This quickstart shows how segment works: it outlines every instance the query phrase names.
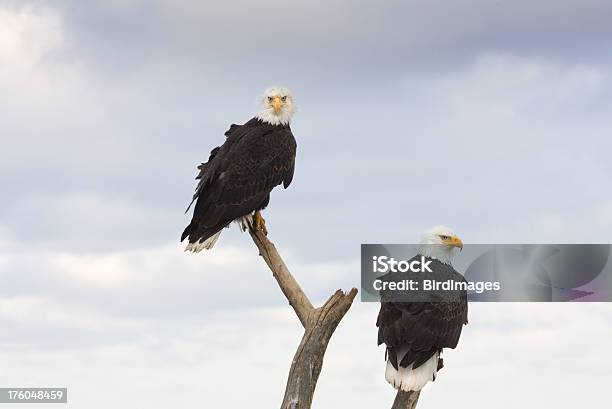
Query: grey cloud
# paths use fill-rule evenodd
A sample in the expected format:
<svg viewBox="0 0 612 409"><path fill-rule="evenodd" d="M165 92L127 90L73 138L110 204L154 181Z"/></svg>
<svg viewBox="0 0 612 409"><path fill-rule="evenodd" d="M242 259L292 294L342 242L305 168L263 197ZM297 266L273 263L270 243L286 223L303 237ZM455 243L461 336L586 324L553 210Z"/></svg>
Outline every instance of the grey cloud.
<svg viewBox="0 0 612 409"><path fill-rule="evenodd" d="M192 64L200 62L205 73L210 70L217 76L232 75L243 87L255 78L279 78L279 71L292 72L306 68L325 86L332 84L343 89L391 76L395 78L407 71L429 72L466 63L482 52L503 52L573 60L577 58L598 61L607 61L604 51L610 44L611 5L596 0L563 2L550 1L501 3L481 0L469 1L402 2L393 0L375 2L338 0L288 3L276 0L258 2L226 1L160 1L151 3L132 2L121 8L106 6L104 2L82 4L77 10L66 7L65 12L69 24L78 36L77 50L85 55L104 62L105 67L114 72L120 66L141 68L153 61L174 60Z"/></svg>
<svg viewBox="0 0 612 409"><path fill-rule="evenodd" d="M225 246L214 253L195 255L185 254L179 245L165 245L112 252L78 249L72 252L33 246L26 250L22 247L0 255L0 277L5 284L0 290L0 298L23 300L38 296L74 312L87 311L94 316L105 315L128 319L161 319L169 321L186 317L205 317L216 311L231 308L249 308L278 305L283 299L272 277L245 235L237 239L238 232L224 232L220 242ZM328 263L311 260L304 262L287 251L285 256L314 302L324 301L329 295L330 288L357 286L358 263L352 260L344 260ZM240 247L232 246L233 242L243 242Z"/></svg>
<svg viewBox="0 0 612 409"><path fill-rule="evenodd" d="M242 407L256 395L258 407L269 407L278 404L290 361L301 336L299 324L287 306L281 309L251 309L216 314L206 322L188 321L164 331L154 325L144 326L140 339L118 345L98 345L53 351L24 348L3 348L0 354L5 367L13 370L0 372L0 382L28 379L33 372L44 379L62 380L71 390L71 404L76 407L100 408L124 406L126 402L138 402L149 407L188 407L196 401L214 407ZM512 379L513 386L522 391L520 398L510 395L498 403L501 408L514 408L526 400L538 406L572 407L581 403L597 406L606 399L606 372L611 360L597 348L584 348L592 339L606 338L609 309L605 304L533 305L511 303L475 305L471 312L471 322L465 329L458 349L445 351L445 369L422 397L423 401L435 406L447 406L459 400L475 407L487 407L488 403L507 395L507 379ZM359 408L375 407L393 400L394 391L384 380L384 350L377 347L374 323L377 306L356 304L336 332L329 346L325 369L322 373L315 400L322 407L349 406ZM588 394L559 394L559 390L581 387L588 385ZM242 379L246 379L240 393L230 393L235 385L238 368ZM98 398L95 392L102 385L117 392ZM182 391L177 398L167 399L178 390ZM362 390L358 395L349 391Z"/></svg>
<svg viewBox="0 0 612 409"><path fill-rule="evenodd" d="M424 227L442 222L453 226L468 238L478 231L489 231L488 241L505 239L506 222L525 224L535 215L550 210L574 218L575 210L609 197L599 188L611 174L604 148L611 143L605 132L609 125L610 70L605 66L569 65L547 60L498 55L479 58L469 67L452 74L404 77L393 91L382 88L353 101L337 92L320 96L296 91L300 108L293 127L299 147L295 181L289 190L276 189L268 213L274 238L300 251L302 257L314 255L327 260L350 255L360 242L382 241L411 242ZM176 97L149 101L138 92L145 84L138 81L124 87L111 84L96 96L106 112L98 130L93 124L84 129L50 125L40 140L41 154L33 164L12 158L2 164L7 192L13 192L11 199L2 203L4 221L20 239L44 242L55 241L56 248L104 250L155 245L177 239L189 216L182 214L194 188L194 165L206 158L208 151L222 141L227 124L252 116L254 90L210 101L200 95L202 105L195 106ZM54 147L53 134L68 132L69 143ZM86 103L73 105L76 115L87 115ZM11 145L26 151L33 143L16 140ZM42 131L46 122L21 125L19 132L32 126ZM98 81L84 75L95 91L104 88ZM155 92L154 70L145 78ZM122 100L119 110L112 109L117 100ZM46 147L57 150L50 156ZM85 86L85 96L93 95ZM308 229L301 221L309 219Z"/></svg>

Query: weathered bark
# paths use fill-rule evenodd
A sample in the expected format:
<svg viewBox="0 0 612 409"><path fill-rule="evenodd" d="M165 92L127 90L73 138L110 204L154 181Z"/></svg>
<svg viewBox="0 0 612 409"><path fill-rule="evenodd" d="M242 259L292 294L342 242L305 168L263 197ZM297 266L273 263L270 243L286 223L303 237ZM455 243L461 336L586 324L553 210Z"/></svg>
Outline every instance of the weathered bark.
<svg viewBox="0 0 612 409"><path fill-rule="evenodd" d="M357 289L353 288L347 294L338 289L320 308L315 308L292 275L274 246L261 231L256 231L249 225L249 232L261 255L266 262L283 293L296 313L305 330L303 337L292 361L281 409L310 409L316 385L322 366L324 355L330 339L339 323L349 309L357 293Z"/></svg>
<svg viewBox="0 0 612 409"><path fill-rule="evenodd" d="M402 391L398 391L396 397L392 406L392 409L412 409L416 407L420 393L420 391L412 391L406 392Z"/></svg>
<svg viewBox="0 0 612 409"><path fill-rule="evenodd" d="M329 341L338 324L350 307L358 289L354 288L347 295L339 290L329 298L323 306L315 310L308 320L302 340L294 356L289 374L284 397L281 409L306 409L311 407L312 400L317 381L321 370L324 355Z"/></svg>
<svg viewBox="0 0 612 409"><path fill-rule="evenodd" d="M306 328L308 317L312 314L315 309L306 295L301 288L299 284L292 275L272 242L267 239L266 235L259 231L255 231L249 224L249 232L252 238L259 250L260 254L267 264L272 272L274 277L277 281L279 286L295 312L303 326Z"/></svg>

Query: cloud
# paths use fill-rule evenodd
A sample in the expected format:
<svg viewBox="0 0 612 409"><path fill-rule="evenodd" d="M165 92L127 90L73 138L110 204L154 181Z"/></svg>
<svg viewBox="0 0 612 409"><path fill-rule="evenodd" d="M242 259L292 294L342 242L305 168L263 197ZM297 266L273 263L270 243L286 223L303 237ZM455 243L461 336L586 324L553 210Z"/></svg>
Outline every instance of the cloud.
<svg viewBox="0 0 612 409"><path fill-rule="evenodd" d="M612 202L608 201L596 201L588 206L570 213L561 212L553 210L543 212L531 218L531 228L524 231L525 236L536 235L543 242L557 243L564 242L595 243L607 243L609 228L612 224Z"/></svg>
<svg viewBox="0 0 612 409"><path fill-rule="evenodd" d="M179 233L174 231L178 224L184 222L184 218L179 210L173 214L165 209L154 206L149 207L131 200L126 196L112 196L99 192L76 191L65 194L46 195L33 193L16 200L5 213L5 217L15 226L12 233L20 240L22 246L48 250L73 250L101 252L132 248L144 247L160 243L156 238L170 237L175 236L178 243ZM168 240L162 239L164 243Z"/></svg>
<svg viewBox="0 0 612 409"><path fill-rule="evenodd" d="M0 11L1 32L0 49L0 59L3 72L10 71L26 71L24 75L35 68L47 55L49 51L58 48L65 40L64 28L58 14L48 9L44 10L32 8L25 8L14 10L2 7Z"/></svg>
<svg viewBox="0 0 612 409"><path fill-rule="evenodd" d="M2 39L0 43L0 90L10 102L2 112L3 126L8 127L19 125L23 128L42 122L47 125L60 123L68 118L77 119L69 114L78 103L78 95L81 85L82 74L76 59L61 55L69 40L61 14L51 8L28 7L12 8L1 6L0 17ZM31 135L29 140L24 140L26 133L22 132L18 135L3 132L3 136L16 142L32 142L45 143L45 139L37 135ZM3 150L2 160L14 163L15 151ZM20 147L19 144L10 148Z"/></svg>
<svg viewBox="0 0 612 409"><path fill-rule="evenodd" d="M497 242L508 237L490 233L507 228L500 223L510 217L514 225L532 226L530 219L551 210L558 214L570 214L589 203L605 200L605 192L594 187L604 182L610 173L602 147L610 144L604 131L609 125L607 97L611 92L609 68L505 55L484 55L464 70L442 75L420 76L406 75L389 96L383 88L361 101L344 101L321 108L316 100L306 100L294 127L300 149L294 183L287 191L277 189L273 194L269 220L277 238L302 254L317 254L326 260L347 256L361 241L413 241L423 229L442 222L453 226L467 238L475 237ZM61 145L62 153L46 155L34 164L23 160L4 163L8 187L15 198L2 203L5 223L21 239L36 231L29 243L46 242L53 246L103 251L158 244L178 235L189 219L182 214L193 189L194 166L217 144L226 125L209 126L203 139L188 135L178 144L172 136L151 139L147 133L152 125L135 117L129 122L138 132L123 140L123 122L112 122L79 142L80 132L67 128L75 144ZM324 227L355 240L336 241L331 235L316 234ZM31 143L27 140L13 142L13 149L27 151ZM38 124L54 134L61 130L43 121ZM311 218L314 229L304 229L303 217ZM189 120L194 128L202 122L193 115ZM9 178L9 171L21 173L20 179ZM125 88L126 98L141 98ZM385 109L377 109L377 100L385 100ZM536 231L530 230L529 239L537 241ZM144 106L154 115L158 108ZM111 109L112 97L103 103ZM90 77L94 90L100 85ZM44 139L39 152L45 152ZM585 178L594 182L585 186ZM83 148L93 143L95 149ZM53 183L42 182L50 177Z"/></svg>
<svg viewBox="0 0 612 409"><path fill-rule="evenodd" d="M269 308L250 308L214 314L205 321L186 322L181 331L161 331L153 326L142 327L143 339L123 343L57 351L3 348L0 357L12 371L0 373L0 381L21 384L36 381L46 384L51 380L69 386L72 406L96 408L122 405L126 402L136 402L149 407L164 407L172 391L180 391L180 396L173 398L176 407L187 407L195 401L211 406L239 407L256 396L258 407L269 407L280 402L291 359L302 333L298 322L288 306ZM594 405L604 400L604 370L611 362L596 349L584 347L605 335L609 310L605 304L516 304L471 304L470 324L465 328L458 350L445 352L445 367L436 382L426 387L421 400L429 405L447 405L457 401L468 402L478 407L507 394L507 398L498 402L500 408L514 407L520 399L538 405L548 404L557 407L571 407L578 399ZM322 407L336 407L341 404L359 408L391 403L395 392L384 380L384 351L375 345L376 331L374 324L377 311L377 305L355 303L331 340L315 397L316 404ZM560 388L583 387L590 384L588 395L573 397L557 393ZM98 398L92 391L102 384L117 392ZM520 396L508 394L507 379L511 379L515 390L521 391ZM108 331L115 333L117 327L110 324ZM239 394L235 390L237 381L241 383Z"/></svg>
<svg viewBox="0 0 612 409"><path fill-rule="evenodd" d="M54 300L42 295L22 295L18 296L0 298L0 321L6 330L5 335L0 343L5 351L13 351L19 354L31 352L40 349L50 351L75 349L100 345L114 345L128 341L138 337L147 326L145 322L127 317L113 316L97 312L85 306L75 308L58 300Z"/></svg>
<svg viewBox="0 0 612 409"><path fill-rule="evenodd" d="M595 405L604 400L604 396L597 386L602 385L600 369L612 363L598 352L586 349L584 345L607 334L604 323L609 315L609 306L605 304L573 304L471 303L470 308L470 323L464 328L458 348L444 352L445 366L436 382L427 386L421 397L421 404L429 406L447 406L453 402L470 402L471 406L480 407L493 400L501 408L515 407L519 400L529 402L529 406L548 405L568 407L584 398ZM384 380L384 352L382 347L376 348L376 331L374 326L378 305L366 303L354 305L334 336L327 352L327 357L335 357L326 361L314 401L325 407L344 405L355 407L390 406L395 392ZM559 389L570 388L580 385L591 385L588 396L563 397L558 394ZM520 392L518 396L508 393L508 379L512 379L512 388ZM500 395L508 398L499 400Z"/></svg>
<svg viewBox="0 0 612 409"><path fill-rule="evenodd" d="M254 248L245 246L251 238L242 246L233 246L222 237L215 251L196 255L183 253L184 245L168 244L113 252L49 250L40 247L0 253L0 276L5 284L0 293L3 297L41 297L70 309L90 311L94 313L115 315L119 317L143 317L151 319L161 316L171 320L187 316L204 316L216 311L227 309L277 305L284 302L275 282ZM332 289L357 285L358 261L354 260L330 262L301 261L286 250L285 257L306 290L315 302L324 301L331 293Z"/></svg>
<svg viewBox="0 0 612 409"><path fill-rule="evenodd" d="M586 55L592 61L605 61L604 50L609 47L609 18L612 14L611 6L595 0L558 3L548 0L536 2L519 1L502 5L485 1L437 1L433 3L387 0L375 3L361 2L357 7L349 0L294 2L291 7L279 0L267 0L256 3L233 1L157 0L153 2L132 1L90 2L81 4L76 8L68 2L59 4L80 41L76 46L79 52L94 60L98 71L121 77L117 64L140 67L169 60L197 66L201 71L200 79L192 71L193 81L214 85L214 78L230 73L235 80L224 89L248 88L254 79L309 79L318 92L332 84L347 93L358 84L395 80L405 72L447 71L469 63L474 57L482 53L539 54L549 58L570 61ZM91 24L86 15L98 15L99 24ZM93 42L100 45L95 49L86 45ZM117 54L119 47L130 52ZM270 66L282 68L271 71ZM111 28L112 35L104 28ZM372 75L373 71L384 75Z"/></svg>

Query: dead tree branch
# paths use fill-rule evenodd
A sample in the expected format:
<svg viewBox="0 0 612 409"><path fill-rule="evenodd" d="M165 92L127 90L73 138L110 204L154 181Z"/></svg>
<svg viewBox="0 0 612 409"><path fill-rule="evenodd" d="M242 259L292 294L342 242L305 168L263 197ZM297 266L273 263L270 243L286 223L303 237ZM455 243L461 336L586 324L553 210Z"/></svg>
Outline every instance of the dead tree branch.
<svg viewBox="0 0 612 409"><path fill-rule="evenodd" d="M407 392L403 391L398 391L398 392L392 406L392 409L412 409L416 407L420 393L420 391L411 391Z"/></svg>
<svg viewBox="0 0 612 409"><path fill-rule="evenodd" d="M273 244L261 231L255 231L252 225L249 225L249 232L261 255L266 262L283 293L296 313L305 331L299 346L292 361L281 409L310 409L317 381L322 367L324 355L330 339L339 323L349 309L357 293L357 288L351 289L348 293L344 293L340 290L336 291L321 307L315 308L289 270Z"/></svg>

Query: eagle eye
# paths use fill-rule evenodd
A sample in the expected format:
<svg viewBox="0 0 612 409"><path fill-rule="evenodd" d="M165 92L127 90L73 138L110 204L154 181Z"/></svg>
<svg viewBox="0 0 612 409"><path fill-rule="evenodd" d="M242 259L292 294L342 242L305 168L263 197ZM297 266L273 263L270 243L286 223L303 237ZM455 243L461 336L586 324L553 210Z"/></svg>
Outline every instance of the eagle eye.
<svg viewBox="0 0 612 409"><path fill-rule="evenodd" d="M273 98L274 97L268 96L267 98L269 102L272 102Z"/></svg>
<svg viewBox="0 0 612 409"><path fill-rule="evenodd" d="M442 240L446 240L450 239L450 236L446 235L441 235L439 236Z"/></svg>
<svg viewBox="0 0 612 409"><path fill-rule="evenodd" d="M286 96L282 96L281 99L283 102L286 101L287 96L286 98Z"/></svg>

